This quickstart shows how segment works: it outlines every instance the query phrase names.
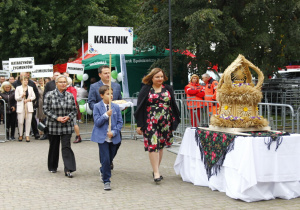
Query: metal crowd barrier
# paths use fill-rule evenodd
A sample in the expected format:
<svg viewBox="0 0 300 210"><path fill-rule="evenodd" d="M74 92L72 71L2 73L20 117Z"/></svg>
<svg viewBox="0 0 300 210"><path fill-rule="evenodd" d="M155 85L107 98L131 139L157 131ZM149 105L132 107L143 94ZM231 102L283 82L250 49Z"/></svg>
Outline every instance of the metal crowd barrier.
<svg viewBox="0 0 300 210"><path fill-rule="evenodd" d="M133 108L137 106L137 97L129 97L125 98L123 97L122 99L128 102L131 102L132 104L132 106L128 108L131 114L130 115L130 127L129 131L125 125L126 123L126 113L125 110L123 116L124 124L122 131L122 138L136 139L135 124L134 112L135 108Z"/></svg>
<svg viewBox="0 0 300 210"><path fill-rule="evenodd" d="M184 90L174 90L175 101L177 99L182 100L186 99L186 94Z"/></svg>
<svg viewBox="0 0 300 210"><path fill-rule="evenodd" d="M177 100L177 104L179 103L178 101L181 101L181 105L180 109L181 115L181 130L184 132L187 127L191 127L192 125L192 120L194 121L194 125L196 125L199 127L207 127L209 124L210 120L210 116L214 114L214 110L217 110L218 102L216 101L212 101L196 100L192 101L185 99L183 100ZM197 110L199 104L199 113L197 113ZM187 105L188 102L192 104L189 106Z"/></svg>
<svg viewBox="0 0 300 210"><path fill-rule="evenodd" d="M8 140L6 129L7 126L6 125L7 122L6 117L6 108L7 104L4 99L0 99L0 103L2 104L4 110L3 115L4 127L3 131L4 129L4 135L2 132L1 126L2 127L1 125L0 130L0 134L1 138L0 139L0 143L3 143ZM1 137L4 136L4 139ZM1 121L1 116L0 119Z"/></svg>
<svg viewBox="0 0 300 210"><path fill-rule="evenodd" d="M293 133L295 132L295 123L297 119L297 131L299 134L300 124L300 107L297 111L296 115L292 106L287 104L262 103L258 103L259 110L259 114L269 121L269 124L272 130L278 130L287 131ZM181 100L177 99L176 102L180 110L181 114L181 123L178 127L178 129L174 132L178 137L182 137L186 128L192 126L192 118L195 120L198 127L207 127L210 122L210 116L214 114L213 108L209 107L217 107L218 101L206 101L198 100L200 101L195 101L188 107L187 103L192 101L186 100ZM200 109L199 118L196 107L198 109L197 103L200 103L201 108Z"/></svg>
<svg viewBox="0 0 300 210"><path fill-rule="evenodd" d="M88 102L88 98L83 98L78 101L78 105L80 102L81 104L83 100L84 101L86 111L85 113L81 113L81 120L77 121L79 127L80 133L82 140L87 141L89 141L92 132L91 131L91 126L92 128L94 124L93 119L93 115L88 114L87 111Z"/></svg>
<svg viewBox="0 0 300 210"><path fill-rule="evenodd" d="M178 127L176 131L174 131L175 142L183 137L186 128L192 126L192 116L198 127L207 127L210 122L210 116L214 114L213 108L209 108L214 106L216 110L218 105L218 101L193 101L192 106L188 107L187 104L189 101L185 98L186 96L183 90L181 91L175 91L175 96L177 105L180 111L181 118L181 122ZM296 115L292 106L287 104L265 103L259 103L259 114L269 121L269 124L272 130L280 130L287 131L293 133L296 131L298 134L300 131L300 108L298 109ZM124 98L124 100L132 102L131 112L130 127L124 126L122 130L123 137L133 139L143 138L143 136L139 135L135 132L136 126L135 119L133 115L136 107L137 97L130 97L128 98ZM80 123L80 134L91 134L90 129L91 128L87 129L89 125L90 119L92 122L92 116L84 115L85 130ZM198 118L197 107L197 103L201 103L200 113ZM124 112L124 123L126 123L126 117ZM84 140L89 140L90 135L88 139L84 138ZM83 100L87 102L87 98Z"/></svg>
<svg viewBox="0 0 300 210"><path fill-rule="evenodd" d="M269 125L272 129L273 130L278 130L287 131L293 133L295 132L295 124L296 116L294 112L294 110L292 106L288 104L284 104L266 103L260 103L258 104L259 110L259 115L263 116L264 118L268 120L269 124Z"/></svg>
<svg viewBox="0 0 300 210"><path fill-rule="evenodd" d="M300 106L297 110L296 116L297 120L297 133L300 133Z"/></svg>

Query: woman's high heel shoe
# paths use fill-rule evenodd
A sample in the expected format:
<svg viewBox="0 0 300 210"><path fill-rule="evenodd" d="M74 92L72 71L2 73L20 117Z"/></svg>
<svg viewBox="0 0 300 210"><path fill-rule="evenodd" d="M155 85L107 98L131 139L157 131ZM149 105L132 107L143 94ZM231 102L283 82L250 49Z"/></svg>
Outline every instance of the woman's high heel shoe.
<svg viewBox="0 0 300 210"><path fill-rule="evenodd" d="M160 179L163 180L163 176L161 174ZM153 179L154 177L154 171L153 173Z"/></svg>
<svg viewBox="0 0 300 210"><path fill-rule="evenodd" d="M157 183L161 181L161 180L160 176L159 178L154 178L154 182L156 182Z"/></svg>
<svg viewBox="0 0 300 210"><path fill-rule="evenodd" d="M26 142L30 142L30 140L29 136L26 136Z"/></svg>
<svg viewBox="0 0 300 210"><path fill-rule="evenodd" d="M21 141L23 140L23 136L19 136L18 141L22 142Z"/></svg>
<svg viewBox="0 0 300 210"><path fill-rule="evenodd" d="M159 182L163 179L161 175L159 178L154 178L154 171L153 174L154 182L158 183Z"/></svg>

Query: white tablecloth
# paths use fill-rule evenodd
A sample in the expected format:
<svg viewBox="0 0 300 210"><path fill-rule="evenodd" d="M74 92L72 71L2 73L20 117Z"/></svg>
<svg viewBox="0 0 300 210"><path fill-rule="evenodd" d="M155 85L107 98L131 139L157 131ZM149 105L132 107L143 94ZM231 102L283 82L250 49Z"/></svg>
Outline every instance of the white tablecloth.
<svg viewBox="0 0 300 210"><path fill-rule="evenodd" d="M276 142L272 143L270 150L268 150L264 142L264 137L235 137L234 150L227 154L222 167L218 174L211 177L208 181L203 162L201 161L200 152L195 140L195 129L187 128L184 135L174 166L176 174L180 174L183 180L187 182L192 182L194 185L207 186L214 190L225 192L227 196L236 199L240 199L248 202L274 199L277 197L285 199L291 199L300 196L300 134L293 134L290 136L284 136L282 143L275 152Z"/></svg>

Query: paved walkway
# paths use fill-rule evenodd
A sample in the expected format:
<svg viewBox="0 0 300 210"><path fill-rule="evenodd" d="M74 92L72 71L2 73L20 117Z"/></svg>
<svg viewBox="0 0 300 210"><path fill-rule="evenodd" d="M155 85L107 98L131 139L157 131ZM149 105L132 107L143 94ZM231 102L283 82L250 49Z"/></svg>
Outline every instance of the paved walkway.
<svg viewBox="0 0 300 210"><path fill-rule="evenodd" d="M99 166L98 153L98 148L95 143L87 141L72 146L76 157L77 167L77 172L74 173L74 179L69 179L64 176L62 160L59 164L58 173L52 175L47 169L47 165L48 141L33 140L29 143L13 141L0 144L0 209L122 209L275 209L300 209L300 198L289 200L276 199L276 200L247 203L229 198L223 193L216 191L211 191L209 188L196 186L190 183L183 182L180 177L175 174L173 167L176 158L176 154L165 151L163 161L161 167L161 172L164 178L161 184L157 185L153 182L150 164L148 158L148 153L143 151L143 143L139 140L124 140L121 146L118 154L114 162L115 166L112 175L112 191L103 191L103 184L100 182L98 170Z"/></svg>

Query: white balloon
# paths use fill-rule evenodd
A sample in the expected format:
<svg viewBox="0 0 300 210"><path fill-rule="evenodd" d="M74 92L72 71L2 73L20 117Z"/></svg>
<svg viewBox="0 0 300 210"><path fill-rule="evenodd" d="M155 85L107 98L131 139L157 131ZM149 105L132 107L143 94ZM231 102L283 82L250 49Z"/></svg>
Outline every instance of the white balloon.
<svg viewBox="0 0 300 210"><path fill-rule="evenodd" d="M92 115L93 113L93 112L90 108L88 103L86 103L85 106L86 106L86 110L87 114Z"/></svg>
<svg viewBox="0 0 300 210"><path fill-rule="evenodd" d="M111 77L111 82L116 82L116 79L115 79Z"/></svg>
<svg viewBox="0 0 300 210"><path fill-rule="evenodd" d="M83 74L83 81L89 80L87 79L89 78L88 74Z"/></svg>
<svg viewBox="0 0 300 210"><path fill-rule="evenodd" d="M122 73L118 73L117 79L120 83L121 82L123 77Z"/></svg>

